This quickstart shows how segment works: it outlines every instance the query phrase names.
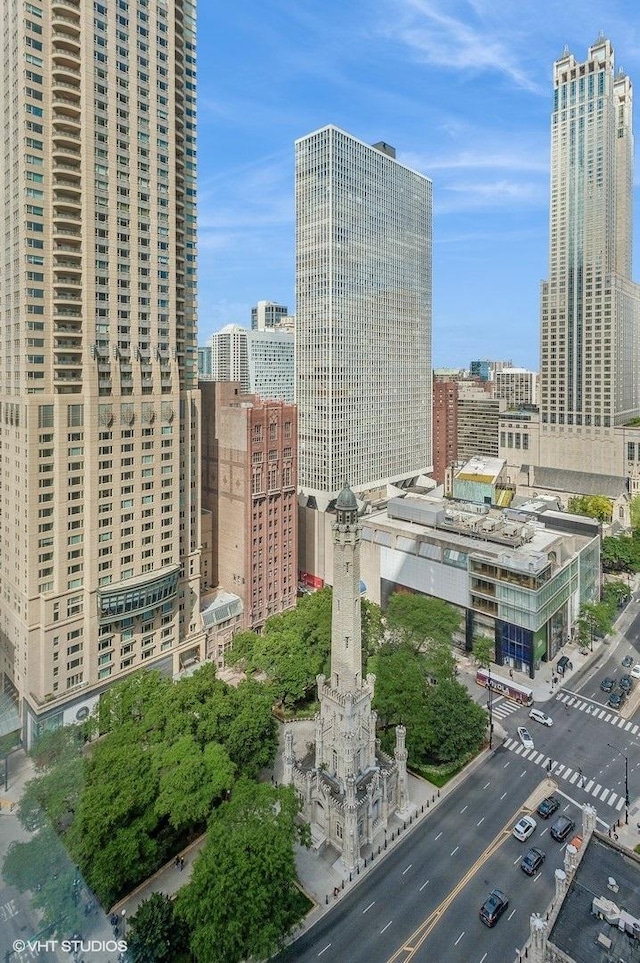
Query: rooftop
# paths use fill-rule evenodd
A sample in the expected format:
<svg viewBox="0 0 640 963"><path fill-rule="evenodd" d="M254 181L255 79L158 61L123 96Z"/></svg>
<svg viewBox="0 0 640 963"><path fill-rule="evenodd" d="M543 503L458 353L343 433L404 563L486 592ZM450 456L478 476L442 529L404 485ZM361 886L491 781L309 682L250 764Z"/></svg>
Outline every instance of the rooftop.
<svg viewBox="0 0 640 963"><path fill-rule="evenodd" d="M623 963L640 963L640 940L624 931L617 922L608 922L606 918L598 918L592 911L594 899L608 900L625 913L620 914L620 919L640 918L640 860L598 834L594 834L585 850L550 934L549 941L576 963L603 963L614 960Z"/></svg>

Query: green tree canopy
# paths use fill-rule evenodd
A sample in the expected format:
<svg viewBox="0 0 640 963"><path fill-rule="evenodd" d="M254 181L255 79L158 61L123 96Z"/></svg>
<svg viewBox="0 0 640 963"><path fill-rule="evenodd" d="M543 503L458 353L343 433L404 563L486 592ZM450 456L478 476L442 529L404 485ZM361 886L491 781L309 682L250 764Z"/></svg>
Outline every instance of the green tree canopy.
<svg viewBox="0 0 640 963"><path fill-rule="evenodd" d="M430 752L434 758L443 763L461 760L482 746L487 726L487 714L483 707L474 702L464 686L454 680L446 680L429 689L427 701L426 721L430 735Z"/></svg>
<svg viewBox="0 0 640 963"><path fill-rule="evenodd" d="M494 640L487 636L482 635L475 638L473 644L472 653L478 665L484 668L488 668L494 657Z"/></svg>
<svg viewBox="0 0 640 963"><path fill-rule="evenodd" d="M188 932L182 921L176 917L173 901L164 893L154 892L149 898L140 903L136 912L130 919L127 926L127 959L134 963L172 963L186 955L185 951L188 946Z"/></svg>
<svg viewBox="0 0 640 963"><path fill-rule="evenodd" d="M293 843L302 834L296 818L299 807L295 792L289 787L275 788L267 784L255 784L243 779L236 784L230 801L223 803L211 819L205 844L194 864L191 880L177 895L175 915L189 927L191 951L200 963L237 963L248 958L265 959L281 946L286 936L300 919L301 903L297 887ZM308 842L308 825L302 837Z"/></svg>
<svg viewBox="0 0 640 963"><path fill-rule="evenodd" d="M430 640L434 642L451 643L454 632L459 628L462 616L458 610L447 602L433 597L403 593L393 593L389 600L385 614L387 626L394 637L412 644L419 649Z"/></svg>
<svg viewBox="0 0 640 963"><path fill-rule="evenodd" d="M569 499L568 506L568 511L572 513L587 516L603 522L610 522L612 517L612 503L611 499L600 495L586 495L584 496L575 496Z"/></svg>

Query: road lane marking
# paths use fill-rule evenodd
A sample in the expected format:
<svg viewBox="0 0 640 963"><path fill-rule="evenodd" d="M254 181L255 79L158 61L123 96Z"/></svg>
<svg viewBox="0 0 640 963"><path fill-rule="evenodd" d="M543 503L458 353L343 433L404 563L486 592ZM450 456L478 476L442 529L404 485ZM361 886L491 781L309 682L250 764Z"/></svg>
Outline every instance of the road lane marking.
<svg viewBox="0 0 640 963"><path fill-rule="evenodd" d="M429 883L429 880L427 880L419 889L420 893Z"/></svg>
<svg viewBox="0 0 640 963"><path fill-rule="evenodd" d="M600 800L602 802L606 802L607 798L609 797L611 790L607 789L605 789L601 795Z"/></svg>
<svg viewBox="0 0 640 963"><path fill-rule="evenodd" d="M387 930L392 923L392 920L390 920L380 932L381 935Z"/></svg>
<svg viewBox="0 0 640 963"><path fill-rule="evenodd" d="M503 768L507 768L510 764L510 761L508 761L504 764Z"/></svg>
<svg viewBox="0 0 640 963"><path fill-rule="evenodd" d="M484 963L488 954L485 951L485 953L479 962L480 963Z"/></svg>
<svg viewBox="0 0 640 963"><path fill-rule="evenodd" d="M465 931L463 931L455 942L453 946L457 946L465 934Z"/></svg>
<svg viewBox="0 0 640 963"><path fill-rule="evenodd" d="M514 862L513 864L514 866L518 864L521 861L522 857L523 856L518 856Z"/></svg>
<svg viewBox="0 0 640 963"><path fill-rule="evenodd" d="M458 851L460 847L458 846L451 852L450 856L454 856L457 851Z"/></svg>
<svg viewBox="0 0 640 963"><path fill-rule="evenodd" d="M363 914L367 913L370 908L374 905L376 901L374 900L363 910Z"/></svg>
<svg viewBox="0 0 640 963"><path fill-rule="evenodd" d="M516 909L513 909L511 913L508 917L508 920L510 920L516 912Z"/></svg>
<svg viewBox="0 0 640 963"><path fill-rule="evenodd" d="M435 841L437 841L442 835L443 834L442 831L435 837Z"/></svg>
<svg viewBox="0 0 640 963"><path fill-rule="evenodd" d="M487 788L490 784L490 781L488 781L485 785L484 787L483 785L483 790Z"/></svg>
<svg viewBox="0 0 640 963"><path fill-rule="evenodd" d="M466 806L461 810L460 809L460 814L462 814L468 809L468 805L464 805Z"/></svg>
<svg viewBox="0 0 640 963"><path fill-rule="evenodd" d="M404 875L411 869L412 865L413 864L409 864L406 868L402 873L402 875Z"/></svg>
<svg viewBox="0 0 640 963"><path fill-rule="evenodd" d="M541 876L541 872L538 872L536 876L534 878L534 882L540 879Z"/></svg>
<svg viewBox="0 0 640 963"><path fill-rule="evenodd" d="M520 778L524 777L526 774L527 770L525 768L521 774Z"/></svg>
<svg viewBox="0 0 640 963"><path fill-rule="evenodd" d="M597 799L599 794L602 789L602 785L598 783L592 793L593 797Z"/></svg>
<svg viewBox="0 0 640 963"><path fill-rule="evenodd" d="M546 827L541 833L540 835L542 836L543 835L548 831L548 827Z"/></svg>
<svg viewBox="0 0 640 963"><path fill-rule="evenodd" d="M511 835L511 827L515 816L523 813L521 809L512 815L478 858L431 914L422 921L414 931L397 949L386 963L410 963L424 943L456 898L485 864L490 857L494 855Z"/></svg>
<svg viewBox="0 0 640 963"><path fill-rule="evenodd" d="M500 802L501 801L506 797L507 793L506 791L500 798Z"/></svg>
<svg viewBox="0 0 640 963"><path fill-rule="evenodd" d="M478 826L482 825L481 824L485 819L484 815L477 823L476 825Z"/></svg>
<svg viewBox="0 0 640 963"><path fill-rule="evenodd" d="M317 954L319 958L321 956L329 949L332 944L333 943L329 943Z"/></svg>
<svg viewBox="0 0 640 963"><path fill-rule="evenodd" d="M584 788L585 788L585 792L589 793L594 784L594 780L589 780L589 781Z"/></svg>
<svg viewBox="0 0 640 963"><path fill-rule="evenodd" d="M576 772L575 772L568 782L573 785L580 778L578 773Z"/></svg>

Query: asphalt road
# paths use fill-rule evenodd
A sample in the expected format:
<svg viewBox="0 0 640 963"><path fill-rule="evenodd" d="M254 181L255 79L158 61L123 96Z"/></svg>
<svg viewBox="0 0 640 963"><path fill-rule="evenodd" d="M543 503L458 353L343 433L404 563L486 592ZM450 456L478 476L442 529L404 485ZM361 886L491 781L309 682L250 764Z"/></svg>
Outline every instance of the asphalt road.
<svg viewBox="0 0 640 963"><path fill-rule="evenodd" d="M633 615L623 641L613 649L603 649L596 662L571 681L571 687L561 688L543 707L555 722L548 728L528 719L528 710L494 699L495 711L508 734L505 743L398 846L370 874L307 933L277 958L281 961L337 963L406 963L410 960L449 963L507 963L528 938L530 913L545 910L554 893L554 870L563 864L564 847L549 838L550 821L538 820L537 830L526 843L519 843L510 833L529 798L548 774L557 782L561 808L576 821L576 833L581 827L581 806L588 801L597 809L600 829L610 826L625 815L625 760L627 756L630 799L640 796L640 726L606 707L607 696L598 686L607 673L617 679L624 673L620 660L629 653L640 663L640 613ZM496 885L509 895L510 907L492 930L481 924L477 913L489 892ZM541 848L548 856L536 877L528 878L519 868L520 858L531 844ZM517 737L517 725L526 724L535 742L534 750L524 750Z"/></svg>

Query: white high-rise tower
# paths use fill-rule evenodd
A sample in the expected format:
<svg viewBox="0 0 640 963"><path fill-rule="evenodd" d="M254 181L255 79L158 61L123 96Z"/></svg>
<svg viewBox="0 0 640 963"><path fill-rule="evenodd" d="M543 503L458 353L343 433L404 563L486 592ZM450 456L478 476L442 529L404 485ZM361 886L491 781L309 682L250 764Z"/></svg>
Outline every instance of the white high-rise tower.
<svg viewBox="0 0 640 963"><path fill-rule="evenodd" d="M333 126L328 126L296 141L296 398L299 414L299 484L305 493L315 496L320 507L338 494L346 477L358 493L417 476L431 469L431 300L432 188L430 180L397 162L394 149L382 143L371 146Z"/></svg>
<svg viewBox="0 0 640 963"><path fill-rule="evenodd" d="M202 657L199 606L199 404L196 337L195 0L29 0L0 0L3 27L0 93L5 126L0 161L0 204L3 214L0 270L2 345L0 396L2 543L0 559L0 689L16 701L28 743L42 730L84 717L105 687L139 666L155 667L169 674Z"/></svg>
<svg viewBox="0 0 640 963"><path fill-rule="evenodd" d="M638 286L631 282L633 154L631 82L627 76L615 73L613 48L608 40L601 37L589 50L587 59L580 63L567 51L554 65L554 103L551 127L551 196L549 278L542 285L541 324L541 463L579 469L584 462L584 443L611 433L606 431L640 414L640 373L638 369L640 309ZM592 470L613 470L611 457L600 469L592 462Z"/></svg>

